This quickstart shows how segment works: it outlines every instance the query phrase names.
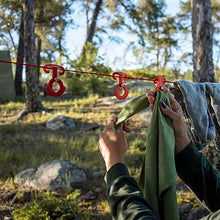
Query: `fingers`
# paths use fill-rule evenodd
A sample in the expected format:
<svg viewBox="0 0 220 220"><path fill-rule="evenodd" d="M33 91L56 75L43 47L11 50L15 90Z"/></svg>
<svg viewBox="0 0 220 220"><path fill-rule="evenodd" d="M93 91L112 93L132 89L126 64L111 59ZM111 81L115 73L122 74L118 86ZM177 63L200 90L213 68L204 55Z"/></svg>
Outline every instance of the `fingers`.
<svg viewBox="0 0 220 220"><path fill-rule="evenodd" d="M106 125L104 130L114 130L115 132L115 129L114 125L117 119L117 116L116 115L112 115L108 121Z"/></svg>
<svg viewBox="0 0 220 220"><path fill-rule="evenodd" d="M170 102L171 104L177 102L176 99L175 99L173 94L169 91L167 91L170 99Z"/></svg>
<svg viewBox="0 0 220 220"><path fill-rule="evenodd" d="M164 101L162 101L160 105L160 108L164 115L168 116L169 117L173 120L175 120L178 116L178 114L171 109L166 105Z"/></svg>
<svg viewBox="0 0 220 220"><path fill-rule="evenodd" d="M174 97L174 95L168 91L169 96L170 100L170 103L172 108L175 112L180 109L178 108L182 108L181 107L177 101Z"/></svg>
<svg viewBox="0 0 220 220"><path fill-rule="evenodd" d="M116 115L112 115L108 121L105 127L103 132L110 131L112 131L117 132L115 131L121 132L125 131L126 132L130 132L130 130L127 125L127 122L123 122L117 129L118 130L116 130L114 125L117 120L117 116Z"/></svg>
<svg viewBox="0 0 220 220"><path fill-rule="evenodd" d="M150 108L152 112L153 110L155 100L153 92L151 92L151 91L146 94L146 95L150 104Z"/></svg>

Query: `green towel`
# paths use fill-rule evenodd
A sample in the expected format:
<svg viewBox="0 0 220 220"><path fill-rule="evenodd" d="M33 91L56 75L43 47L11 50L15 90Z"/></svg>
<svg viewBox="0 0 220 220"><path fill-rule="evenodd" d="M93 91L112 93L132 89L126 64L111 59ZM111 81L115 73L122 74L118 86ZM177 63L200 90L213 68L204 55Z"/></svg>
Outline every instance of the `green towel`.
<svg viewBox="0 0 220 220"><path fill-rule="evenodd" d="M156 94L156 99L155 101L153 114L151 119L150 126L148 132L148 143L146 151L145 160L143 164L140 181L140 185L147 200L152 204L155 209L159 214L161 219L168 220L178 220L178 211L176 195L176 187L175 183L176 179L176 173L174 157L175 138L170 118L166 117L160 110L160 103L163 99L167 105L170 106L169 97L167 92L159 91Z"/></svg>
<svg viewBox="0 0 220 220"><path fill-rule="evenodd" d="M145 109L149 106L149 104L148 100L146 96L146 94L145 94L143 95L142 95L133 99L124 107L120 113L119 113L117 122L115 123L115 127L121 126L119 125L124 121L125 121L132 116Z"/></svg>
<svg viewBox="0 0 220 220"><path fill-rule="evenodd" d="M162 99L170 106L169 99L167 92L158 91L156 94L156 97L154 109L148 133L148 146L146 150L146 154L145 159L146 163L143 164L140 181L140 186L142 189L146 198L153 206L157 211L162 219L169 220L174 220L178 219L178 214L176 194L176 188L175 184L176 178L176 173L174 159L174 149L175 143L174 134L172 126L171 121L168 117L164 116L160 110L159 104ZM122 110L119 115L115 126L118 127L121 123L137 113L150 106L145 94L131 100Z"/></svg>

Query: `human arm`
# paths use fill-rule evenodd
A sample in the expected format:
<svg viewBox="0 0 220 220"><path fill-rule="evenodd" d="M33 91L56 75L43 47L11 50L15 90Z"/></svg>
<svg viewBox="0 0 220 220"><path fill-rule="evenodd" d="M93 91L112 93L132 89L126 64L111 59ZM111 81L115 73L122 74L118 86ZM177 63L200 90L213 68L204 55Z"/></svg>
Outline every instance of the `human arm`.
<svg viewBox="0 0 220 220"><path fill-rule="evenodd" d="M135 180L130 176L127 168L124 163L124 155L127 149L127 142L125 134L123 130L128 130L125 124L117 130L113 127L116 120L116 116L113 116L108 122L104 130L100 135L99 148L105 162L107 171L105 178L107 185L107 197L113 218L114 219L138 219L142 220L147 219L159 219L156 213L150 204L145 200L143 195Z"/></svg>
<svg viewBox="0 0 220 220"><path fill-rule="evenodd" d="M201 201L204 201L210 210L214 211L220 208L220 176L216 170L214 170L211 164L207 158L200 152L197 149L190 140L188 136L185 124L181 107L171 94L169 94L170 98L171 105L171 109L166 106L165 103L161 103L161 111L166 115L172 119L172 123L175 135L175 161L177 172L181 179L188 185ZM150 103L151 110L153 110L154 104L154 97L152 93L148 93L147 96Z"/></svg>
<svg viewBox="0 0 220 220"><path fill-rule="evenodd" d="M206 206L212 211L216 211L216 210L220 209L220 174L212 166L209 160L200 152L199 152L192 142L183 150L175 155L175 161L177 173L180 178L188 185L200 200L205 202Z"/></svg>
<svg viewBox="0 0 220 220"><path fill-rule="evenodd" d="M107 185L107 199L112 213L113 219L121 219L144 220L158 220L159 218L156 212L150 204L145 199L142 192L138 186L136 182L129 174L127 167L121 163L117 163L111 167L111 168L107 173L105 178Z"/></svg>

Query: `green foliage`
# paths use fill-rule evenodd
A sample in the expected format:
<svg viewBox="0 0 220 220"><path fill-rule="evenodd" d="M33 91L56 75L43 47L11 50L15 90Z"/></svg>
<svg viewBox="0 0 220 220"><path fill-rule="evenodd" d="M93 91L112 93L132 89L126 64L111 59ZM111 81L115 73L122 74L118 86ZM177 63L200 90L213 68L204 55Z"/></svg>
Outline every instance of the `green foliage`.
<svg viewBox="0 0 220 220"><path fill-rule="evenodd" d="M13 113L15 111L23 110L22 109L24 106L24 104L20 102L9 102L5 104L0 104L0 110L1 114L7 115Z"/></svg>
<svg viewBox="0 0 220 220"><path fill-rule="evenodd" d="M215 77L218 83L219 81L220 83L220 68L216 67L214 71L215 73Z"/></svg>
<svg viewBox="0 0 220 220"><path fill-rule="evenodd" d="M184 77L185 80L193 82L193 75L192 71L188 70L189 71L185 72Z"/></svg>
<svg viewBox="0 0 220 220"><path fill-rule="evenodd" d="M66 198L59 198L52 195L53 194L47 194L49 195L47 199L41 200L36 200L31 203L26 205L23 207L12 212L12 214L15 220L43 220L56 219L63 220L76 219L76 215L80 215L80 210L78 206L78 202L77 198L80 194L80 190L75 190L74 192L66 196Z"/></svg>
<svg viewBox="0 0 220 220"><path fill-rule="evenodd" d="M62 64L62 57L65 53L65 49L63 47L63 40L65 36L64 32L67 26L71 21L68 15L72 13L71 9L71 5L74 1L60 0L55 0L57 1L52 0L48 1L40 0L35 0L35 33L38 41L41 40L41 47L37 49L41 51L41 61L48 62L58 62L58 64ZM58 61L57 58L57 53L58 55Z"/></svg>
<svg viewBox="0 0 220 220"><path fill-rule="evenodd" d="M89 75L77 74L77 77L75 76L68 80L68 87L70 91L74 94L80 95L92 93L103 95L107 92L108 87L104 77L92 75L91 76ZM98 48L97 48L95 43L89 43L88 41L84 48L84 50L78 61L74 61L70 64L77 70L91 72L100 73L108 75L111 71L112 70L108 67L103 65L102 62L102 58L98 56Z"/></svg>
<svg viewBox="0 0 220 220"><path fill-rule="evenodd" d="M42 49L44 61L51 62L55 60L55 54L58 50L60 56L65 53L61 43L65 35L64 34L65 29L71 21L68 16L71 12L71 5L74 1L55 0L57 1L52 0L48 1L40 0L35 0L35 32L37 39L40 39L42 43L42 47L37 49ZM0 0L0 8L1 40L1 44L11 51L12 59L16 58L18 44L17 46L13 40L15 32L19 36L19 27L21 22L22 8L23 0L14 0L8 1Z"/></svg>
<svg viewBox="0 0 220 220"><path fill-rule="evenodd" d="M86 88L84 87L85 85L83 81L84 81L84 76L83 78L78 76L75 76L75 75L69 79L66 80L66 82L68 89L71 93L73 95L85 95L86 93Z"/></svg>
<svg viewBox="0 0 220 220"><path fill-rule="evenodd" d="M145 150L147 146L147 141L142 139L139 137L137 138L135 138L130 144L130 149L133 151L143 151L141 152L145 151Z"/></svg>
<svg viewBox="0 0 220 220"><path fill-rule="evenodd" d="M125 72L129 74L129 76L136 77L148 78L151 79L155 77L156 74L157 76L157 73L156 72L149 69L141 68L143 69L131 70Z"/></svg>
<svg viewBox="0 0 220 220"><path fill-rule="evenodd" d="M118 4L113 5L108 3L110 11L114 11L115 16L110 17L111 23L110 27L113 29L118 29L123 27L128 28L129 32L136 35L139 40L137 45L136 42L131 42L131 47L135 56L136 56L138 61L142 64L142 66L149 67L153 70L159 71L161 69L165 70L168 64L171 60L173 49L176 49L178 47L178 43L176 35L178 26L178 24L175 17L170 15L165 14L166 4L164 0L150 0L146 1L138 1L136 4L132 1L121 2ZM122 11L124 12L122 19L121 17ZM114 10L111 8L114 7Z"/></svg>

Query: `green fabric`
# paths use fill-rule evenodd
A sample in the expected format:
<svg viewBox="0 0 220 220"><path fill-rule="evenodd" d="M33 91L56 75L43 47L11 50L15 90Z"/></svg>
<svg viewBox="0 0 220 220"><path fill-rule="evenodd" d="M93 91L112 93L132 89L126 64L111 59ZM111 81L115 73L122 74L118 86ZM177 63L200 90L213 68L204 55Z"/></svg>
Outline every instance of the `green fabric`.
<svg viewBox="0 0 220 220"><path fill-rule="evenodd" d="M117 123L116 121L115 127L121 126L120 125L121 123L126 120L132 116L145 109L149 106L149 104L148 100L146 96L146 94L142 95L133 99L124 107L120 113L119 112Z"/></svg>
<svg viewBox="0 0 220 220"><path fill-rule="evenodd" d="M154 208L159 214L161 219L170 220L174 220L178 219L178 212L176 194L176 187L175 183L176 179L176 174L174 158L175 137L170 118L166 117L160 110L160 103L163 99L167 105L170 106L169 99L167 92L159 91L156 94L156 99L155 101L153 114L151 119L150 126L148 132L148 143L146 151L145 160L142 169L140 181L140 187L142 188L144 195L148 202L152 204Z"/></svg>

